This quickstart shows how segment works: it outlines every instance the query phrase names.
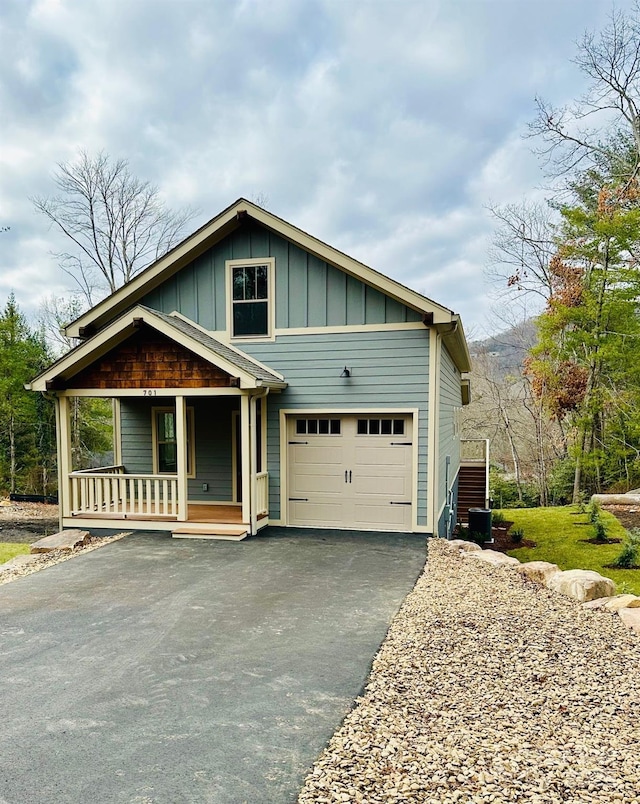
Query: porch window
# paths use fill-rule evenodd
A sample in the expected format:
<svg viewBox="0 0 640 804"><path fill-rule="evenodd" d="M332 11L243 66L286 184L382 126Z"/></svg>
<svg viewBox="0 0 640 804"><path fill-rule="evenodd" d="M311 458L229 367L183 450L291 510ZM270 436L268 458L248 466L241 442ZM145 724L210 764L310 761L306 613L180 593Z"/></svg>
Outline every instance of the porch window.
<svg viewBox="0 0 640 804"><path fill-rule="evenodd" d="M252 260L244 261L235 260L228 261L230 334L232 338L269 337L273 328L272 324L273 312L272 308L274 259Z"/></svg>
<svg viewBox="0 0 640 804"><path fill-rule="evenodd" d="M175 409L171 408L154 408L152 413L154 458L154 474L177 474L177 449ZM193 408L187 408L187 425L186 429L187 447L187 477L195 477L195 450L194 427L194 415Z"/></svg>

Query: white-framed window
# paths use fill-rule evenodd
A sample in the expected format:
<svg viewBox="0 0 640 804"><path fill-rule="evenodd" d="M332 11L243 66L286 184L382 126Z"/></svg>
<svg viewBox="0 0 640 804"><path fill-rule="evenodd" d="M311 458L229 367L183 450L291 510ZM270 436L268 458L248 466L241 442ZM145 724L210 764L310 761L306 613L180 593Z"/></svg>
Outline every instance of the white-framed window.
<svg viewBox="0 0 640 804"><path fill-rule="evenodd" d="M175 408L167 407L153 407L152 412L152 429L154 474L177 474L177 452L176 413ZM194 410L191 406L186 410L187 420L186 436L187 440L187 477L195 478L195 447Z"/></svg>
<svg viewBox="0 0 640 804"><path fill-rule="evenodd" d="M230 260L226 261L227 275L227 299L228 330L231 338L271 338L274 330L274 290L275 262L273 258L254 258L243 260Z"/></svg>

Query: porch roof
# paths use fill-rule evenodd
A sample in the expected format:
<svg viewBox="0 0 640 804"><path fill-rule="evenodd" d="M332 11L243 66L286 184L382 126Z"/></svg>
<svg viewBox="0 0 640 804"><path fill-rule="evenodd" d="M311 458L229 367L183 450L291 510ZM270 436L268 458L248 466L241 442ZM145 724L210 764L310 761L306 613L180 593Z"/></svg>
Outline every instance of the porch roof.
<svg viewBox="0 0 640 804"><path fill-rule="evenodd" d="M94 336L73 349L49 367L26 386L28 390L40 391L55 390L55 386L67 381L135 333L143 323L237 379L241 390L261 387L284 388L287 384L284 377L235 347L222 343L191 322L177 315L168 315L137 304Z"/></svg>

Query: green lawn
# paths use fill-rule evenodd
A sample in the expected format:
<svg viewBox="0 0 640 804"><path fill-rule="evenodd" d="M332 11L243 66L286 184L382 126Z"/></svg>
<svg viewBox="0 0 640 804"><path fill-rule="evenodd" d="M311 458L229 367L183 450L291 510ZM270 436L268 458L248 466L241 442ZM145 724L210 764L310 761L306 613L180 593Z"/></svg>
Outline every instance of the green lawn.
<svg viewBox="0 0 640 804"><path fill-rule="evenodd" d="M29 553L31 547L27 544L21 543L0 543L0 565L18 555Z"/></svg>
<svg viewBox="0 0 640 804"><path fill-rule="evenodd" d="M557 564L562 570L573 569L590 569L612 579L616 584L618 592L623 591L640 595L640 570L619 570L606 568L620 552L622 544L589 544L585 540L593 537L593 530L586 513L579 513L579 509L572 506L524 509L503 509L505 519L515 522L513 527L523 528L524 538L536 542L536 548L520 548L509 551L509 555L516 556L521 562L543 560ZM626 531L613 515L602 510L601 516L609 538L623 538Z"/></svg>

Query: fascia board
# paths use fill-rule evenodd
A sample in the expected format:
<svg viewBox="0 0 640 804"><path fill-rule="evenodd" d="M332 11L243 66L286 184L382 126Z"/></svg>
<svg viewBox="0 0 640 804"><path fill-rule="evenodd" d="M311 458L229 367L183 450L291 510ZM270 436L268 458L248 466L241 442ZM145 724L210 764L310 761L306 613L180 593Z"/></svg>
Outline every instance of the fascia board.
<svg viewBox="0 0 640 804"><path fill-rule="evenodd" d="M243 198L233 204L115 292L66 327L65 332L68 337L79 338L81 328L92 325L97 327L126 308L128 304L135 303L141 296L150 291L220 239L238 226L238 213L244 212L256 221L337 268L364 282L375 289L420 312L433 314L433 324L450 323L454 315L452 311L374 270Z"/></svg>

